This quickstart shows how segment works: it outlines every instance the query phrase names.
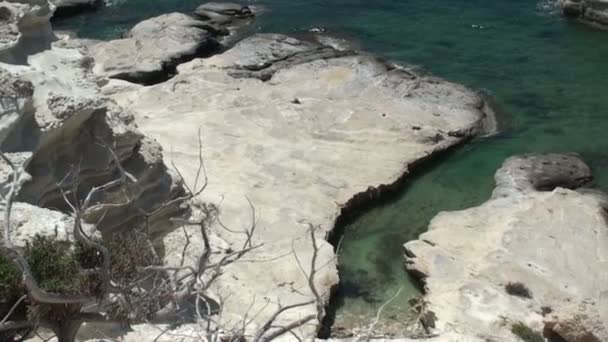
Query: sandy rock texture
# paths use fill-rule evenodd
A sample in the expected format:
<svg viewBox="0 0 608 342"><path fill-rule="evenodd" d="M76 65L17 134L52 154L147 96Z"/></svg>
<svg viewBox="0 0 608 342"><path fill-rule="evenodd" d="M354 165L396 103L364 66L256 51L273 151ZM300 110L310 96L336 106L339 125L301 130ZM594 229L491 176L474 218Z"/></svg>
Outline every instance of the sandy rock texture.
<svg viewBox="0 0 608 342"><path fill-rule="evenodd" d="M234 5L228 9L217 4L214 6L204 5L198 8L194 16L181 13L170 13L142 21L130 30L124 39L102 42L92 46L90 52L95 61L94 73L102 76L144 84L152 84L161 82L173 76L177 65L197 57L213 54L232 43L238 37L241 30L249 24L253 14L247 6Z"/></svg>
<svg viewBox="0 0 608 342"><path fill-rule="evenodd" d="M585 23L601 28L608 29L608 0L559 0L559 3L565 16L578 19Z"/></svg>
<svg viewBox="0 0 608 342"><path fill-rule="evenodd" d="M103 205L88 213L87 220L94 222L105 215L99 226L100 230L107 233L135 222L141 213L153 210L164 201L180 193L182 187L169 172L163 162L160 145L142 135L135 126L133 116L115 103L101 94L96 78L91 72L91 59L78 50L54 46L53 48L29 57L27 66L0 64L0 141L3 151L17 164L22 166L24 170L17 200L46 208L64 211L68 209L60 189L71 189L73 184L81 184L76 192L82 197L93 187L117 178L116 158L125 170L137 180L122 188L116 188L96 198L95 202L114 205L110 207ZM12 174L2 167L2 193L6 193Z"/></svg>
<svg viewBox="0 0 608 342"><path fill-rule="evenodd" d="M608 340L608 273L599 271L608 267L608 229L606 209L608 204L606 195L589 190L573 190L591 178L590 170L576 155L528 155L509 158L496 174L496 188L490 200L478 207L460 211L440 213L431 221L428 232L421 235L419 239L405 244L405 261L407 269L425 281L427 309L434 314L429 315L428 325L435 332L457 332L485 338L495 341L519 341L511 332L512 326L520 322L555 341L579 342Z"/></svg>
<svg viewBox="0 0 608 342"><path fill-rule="evenodd" d="M2 0L0 3L0 62L15 63L25 63L28 55L41 51L49 47L54 37L50 23L50 19L53 13L53 7L45 0Z"/></svg>
<svg viewBox="0 0 608 342"><path fill-rule="evenodd" d="M200 129L209 184L201 198L206 202L218 204L221 223L236 232L250 224L252 216L248 200L254 205L257 225L254 241L265 244L247 257L252 261L232 265L221 278L216 289L218 296L232 294L225 302L225 318L241 317L248 312L260 312L253 324L266 320L279 303L285 305L309 299L312 295L292 254L296 253L306 271L310 268L312 248L307 235L308 223L322 227L316 238L322 249L318 260L317 286L325 297L338 281L333 249L324 239L343 209L372 198L407 173L409 164L486 132L491 112L482 96L466 88L435 77L418 75L405 68L381 61L363 53L336 50L330 47L281 35L258 34L241 41L224 53L205 59L196 59L177 68L178 74L169 81L154 86L129 88L112 85L112 98L133 112L142 132L158 141L165 149L165 159L174 162L190 185L196 177L198 154L198 133ZM178 259L185 240L178 234L165 238L168 263ZM237 246L241 237L216 225L214 229L226 246ZM285 312L278 324L289 322L314 312L313 305L294 311ZM316 327L308 326L299 331L310 338Z"/></svg>

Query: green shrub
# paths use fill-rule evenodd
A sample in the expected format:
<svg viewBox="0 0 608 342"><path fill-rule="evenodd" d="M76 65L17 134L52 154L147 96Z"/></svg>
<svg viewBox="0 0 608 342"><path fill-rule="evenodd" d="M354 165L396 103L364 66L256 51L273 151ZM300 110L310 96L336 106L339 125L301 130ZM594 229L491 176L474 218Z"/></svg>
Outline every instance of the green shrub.
<svg viewBox="0 0 608 342"><path fill-rule="evenodd" d="M522 340L526 342L544 342L544 339L542 335L520 322L513 325L511 331Z"/></svg>
<svg viewBox="0 0 608 342"><path fill-rule="evenodd" d="M87 269L97 268L102 266L103 262L103 257L99 251L96 248L77 242L75 246L74 252L74 256L82 268ZM104 245L103 241L96 239L95 242Z"/></svg>
<svg viewBox="0 0 608 342"><path fill-rule="evenodd" d="M5 302L11 301L16 299L22 294L23 290L21 284L21 277L19 272L16 268L12 262L2 255L0 255L0 303Z"/></svg>
<svg viewBox="0 0 608 342"><path fill-rule="evenodd" d="M87 288L86 278L79 273L79 264L72 251L68 242L60 241L40 235L36 235L32 240L27 242L24 255L29 265L33 275L41 288L49 292L70 295L82 294L82 290Z"/></svg>

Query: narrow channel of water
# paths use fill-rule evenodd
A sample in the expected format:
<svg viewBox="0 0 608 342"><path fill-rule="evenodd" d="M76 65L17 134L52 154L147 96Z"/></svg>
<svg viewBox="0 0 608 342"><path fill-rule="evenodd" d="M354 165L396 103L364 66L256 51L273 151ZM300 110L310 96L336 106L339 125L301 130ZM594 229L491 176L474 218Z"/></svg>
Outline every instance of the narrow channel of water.
<svg viewBox="0 0 608 342"><path fill-rule="evenodd" d="M595 171L597 187L608 190L608 141L605 137L608 129L608 32L599 31L561 19L549 2L529 0L261 0L248 2L265 9L265 14L258 20L259 30L268 32L301 33L318 26L354 38L365 49L400 62L417 64L437 75L490 93L510 116L510 128L496 137L476 141L423 168L397 197L368 211L346 226L340 259L340 269L343 286L339 294L336 327L360 325L373 317L379 305L404 286L403 294L385 311L385 322L392 325L392 331L398 333L409 309L408 299L419 292L403 271L401 244L416 237L425 230L430 219L439 211L460 209L480 204L487 199L493 187L493 174L505 158L517 153L574 151L582 154ZM82 36L96 38L114 38L145 17L173 11L189 11L203 0L125 0L112 7L57 23L56 28L75 30Z"/></svg>

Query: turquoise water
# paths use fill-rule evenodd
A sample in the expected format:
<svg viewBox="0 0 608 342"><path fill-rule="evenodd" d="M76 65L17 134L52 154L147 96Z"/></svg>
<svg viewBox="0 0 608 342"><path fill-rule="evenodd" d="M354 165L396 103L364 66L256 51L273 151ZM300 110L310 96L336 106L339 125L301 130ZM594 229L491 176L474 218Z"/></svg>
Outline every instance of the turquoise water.
<svg viewBox="0 0 608 342"><path fill-rule="evenodd" d="M594 169L597 187L608 190L608 139L604 139L608 126L608 73L605 66L608 56L608 32L598 31L563 19L547 4L530 0L333 0L318 1L290 0L265 0L252 3L265 11L258 21L259 31L298 33L320 26L331 32L349 37L366 49L394 60L418 65L432 73L490 93L504 112L509 113L508 127L500 136L478 140L422 168L397 197L368 211L346 226L340 259L340 272L345 285L340 292L335 328L362 325L373 317L378 306L403 286L404 292L387 310L384 317L392 332L399 333L409 309L408 298L420 294L403 271L401 245L424 231L430 219L439 211L461 209L479 204L488 198L493 186L493 174L507 156L525 152L579 152ZM104 10L56 23L56 28L74 30L84 37L115 38L142 18L172 11L190 11L200 1L128 0Z"/></svg>

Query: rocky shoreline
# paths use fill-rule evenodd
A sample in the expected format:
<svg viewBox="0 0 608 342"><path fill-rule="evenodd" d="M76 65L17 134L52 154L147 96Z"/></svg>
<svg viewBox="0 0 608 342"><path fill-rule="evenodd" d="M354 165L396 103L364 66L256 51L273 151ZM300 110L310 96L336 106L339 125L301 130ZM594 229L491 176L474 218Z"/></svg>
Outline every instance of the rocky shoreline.
<svg viewBox="0 0 608 342"><path fill-rule="evenodd" d="M202 144L208 186L198 199L217 206L220 219L212 224L215 243L230 251L244 240L230 231L254 221L257 229L253 240L261 245L249 255L250 262L230 264L213 288L224 309L224 324L256 312L250 326L261 326L282 305L316 298L300 269L310 269L312 249L306 227L319 226L316 286L325 301L339 281L333 247L326 240L340 216L382 196L407 178L411 166L476 137L494 133L497 125L493 110L484 96L467 88L433 76L420 75L408 67L388 63L366 53L324 45L321 39L302 40L279 34L250 34L254 13L247 5L204 3L191 14L171 13L140 22L121 39L102 42L67 38L56 41L49 23L53 10L46 0L0 3L0 20L5 21L0 42L1 113L0 138L3 150L29 173L20 186L18 219L22 227L19 235L23 240L37 232L51 235L70 222L59 184L78 180L86 190L109 179L122 168L138 181L96 200L103 207L85 219L92 224L101 220L100 233L109 235L141 223L141 212L152 212L184 191L199 175L199 140ZM484 272L483 263L467 252L500 249L483 238L474 248L459 239L475 224L481 226L491 221L482 209L474 210L469 222L446 213L438 216L420 240L406 243L406 268L426 280L424 325L430 335L440 335L428 341L474 341L492 338L515 342L509 324L516 323L519 312L528 314L519 320L533 327L556 333L569 342L584 341L570 337L570 320L585 317L576 328L607 339L601 323L606 314L596 309L604 302L596 296L605 280L590 278L590 288L549 292L543 284L524 279L539 301L532 304L496 291L507 280ZM590 176L588 168L574 156L514 157L497 174L498 189L488 206L524 221L526 229L544 237L554 217L525 212L522 204L554 200L556 209L575 211L565 219L590 220L597 231L605 228L598 216L604 202L598 195L552 188L567 185L573 187ZM184 257L194 263L204 244L198 236L186 237L166 219L188 210L177 205L146 219L162 249L165 266L182 267ZM118 333L127 341L148 341L159 333L143 323ZM276 324L285 324L316 312L312 304L282 315ZM183 324L163 338L173 340L172 334L196 338L198 324ZM313 338L320 327L311 322L299 330L304 338ZM98 338L99 325L82 328L80 339ZM551 322L542 325L538 310L551 305ZM461 262L480 272L460 279L454 272L465 269ZM573 223L560 221L563 235L572 234ZM3 164L3 192L11 175ZM554 262L537 267L557 273ZM482 282L465 294L467 281ZM601 245L589 245L584 249L604 252ZM603 241L581 234L584 243ZM528 225L527 216L546 219ZM62 2L68 9L84 2ZM123 204L125 191L134 200ZM116 158L103 146L114 146ZM45 227L39 220L58 222ZM486 303L500 299L496 307ZM512 226L502 233L510 236ZM451 260L446 268L441 260ZM483 297L492 290L493 297Z"/></svg>
<svg viewBox="0 0 608 342"><path fill-rule="evenodd" d="M408 271L420 277L425 284L425 307L431 314L425 324L437 333L453 331L468 335L503 341L520 341L513 333L514 327L521 324L552 341L583 342L608 340L608 311L606 274L596 271L605 268L608 252L608 223L606 219L607 195L588 189L577 189L592 178L589 168L575 155L544 154L510 157L496 173L496 187L490 200L478 207L454 212L443 212L436 216L429 225L429 231L421 235L419 239L405 244L405 264Z"/></svg>

